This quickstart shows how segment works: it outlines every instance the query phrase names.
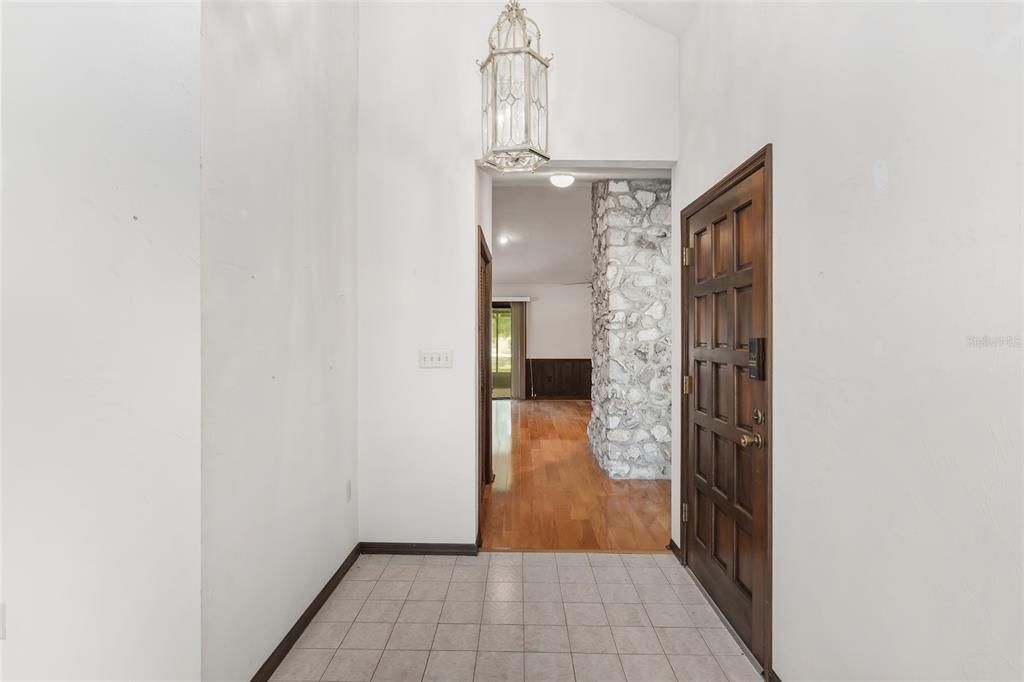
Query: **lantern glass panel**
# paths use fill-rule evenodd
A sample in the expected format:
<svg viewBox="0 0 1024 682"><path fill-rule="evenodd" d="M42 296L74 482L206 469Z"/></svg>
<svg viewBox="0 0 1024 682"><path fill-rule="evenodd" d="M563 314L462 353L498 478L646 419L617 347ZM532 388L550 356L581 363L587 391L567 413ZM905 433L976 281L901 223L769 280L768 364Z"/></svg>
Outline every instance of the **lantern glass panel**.
<svg viewBox="0 0 1024 682"><path fill-rule="evenodd" d="M525 119L526 113L525 90L525 80L523 76L523 55L516 53L496 55L494 61L497 79L496 86L496 119L497 129L495 143L495 147L511 147L525 144Z"/></svg>
<svg viewBox="0 0 1024 682"><path fill-rule="evenodd" d="M547 85L547 61L539 57L540 32L535 22L528 18L517 0L510 0L488 38L489 55L481 66L481 120L484 163L503 171L532 171L547 161L548 124Z"/></svg>
<svg viewBox="0 0 1024 682"><path fill-rule="evenodd" d="M526 63L528 58L524 53L512 54L511 65L511 70L515 100L512 110L513 145L523 145L529 142L526 129L528 112L527 89L527 70Z"/></svg>
<svg viewBox="0 0 1024 682"><path fill-rule="evenodd" d="M481 70L482 110L481 119L483 151L485 156L494 145L494 134L493 129L495 117L494 102L492 86L493 82L493 62L485 65Z"/></svg>
<svg viewBox="0 0 1024 682"><path fill-rule="evenodd" d="M547 69L539 60L530 59L529 67L531 72L530 77L531 81L530 86L531 99L530 106L530 122L531 144L543 152L547 150Z"/></svg>

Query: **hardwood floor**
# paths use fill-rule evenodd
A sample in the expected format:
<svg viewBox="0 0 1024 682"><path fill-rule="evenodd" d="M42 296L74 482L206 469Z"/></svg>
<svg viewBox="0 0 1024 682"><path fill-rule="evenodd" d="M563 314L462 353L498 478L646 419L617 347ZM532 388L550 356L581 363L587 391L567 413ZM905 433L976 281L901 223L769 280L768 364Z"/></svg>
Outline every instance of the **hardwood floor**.
<svg viewBox="0 0 1024 682"><path fill-rule="evenodd" d="M613 481L598 467L590 451L586 431L590 416L590 401L523 401L493 400L494 431L494 482L485 493L482 537L484 549L651 551L664 549L670 540L670 481Z"/></svg>

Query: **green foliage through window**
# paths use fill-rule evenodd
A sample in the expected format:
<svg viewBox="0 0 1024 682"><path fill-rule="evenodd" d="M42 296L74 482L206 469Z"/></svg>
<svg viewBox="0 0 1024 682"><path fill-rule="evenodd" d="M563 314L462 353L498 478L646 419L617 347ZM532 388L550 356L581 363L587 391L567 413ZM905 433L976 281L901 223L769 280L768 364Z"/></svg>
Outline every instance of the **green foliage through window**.
<svg viewBox="0 0 1024 682"><path fill-rule="evenodd" d="M493 388L498 389L507 389L511 387L512 369L512 314L510 308L492 308L491 319L492 328L491 333L491 359Z"/></svg>

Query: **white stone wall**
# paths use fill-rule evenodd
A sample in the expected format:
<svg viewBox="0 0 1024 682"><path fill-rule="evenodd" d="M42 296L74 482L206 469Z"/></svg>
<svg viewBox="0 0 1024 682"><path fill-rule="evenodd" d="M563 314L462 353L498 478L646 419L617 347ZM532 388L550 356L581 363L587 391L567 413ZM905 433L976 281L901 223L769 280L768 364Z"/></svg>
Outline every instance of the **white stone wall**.
<svg viewBox="0 0 1024 682"><path fill-rule="evenodd" d="M668 479L671 474L671 221L670 180L608 180L593 183L593 357L592 418L588 429L591 447L598 463L614 479Z"/></svg>

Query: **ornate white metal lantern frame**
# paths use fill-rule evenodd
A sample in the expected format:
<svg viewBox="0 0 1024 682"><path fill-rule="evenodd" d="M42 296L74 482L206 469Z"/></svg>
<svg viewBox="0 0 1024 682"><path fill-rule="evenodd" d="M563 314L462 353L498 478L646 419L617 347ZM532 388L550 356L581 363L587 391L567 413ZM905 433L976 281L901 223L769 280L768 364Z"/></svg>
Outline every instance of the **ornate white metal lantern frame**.
<svg viewBox="0 0 1024 682"><path fill-rule="evenodd" d="M488 37L489 54L480 65L482 85L482 117L483 163L502 172L532 172L548 161L548 69L553 56L543 57L540 52L541 33L535 21L527 17L518 0L509 0Z"/></svg>

